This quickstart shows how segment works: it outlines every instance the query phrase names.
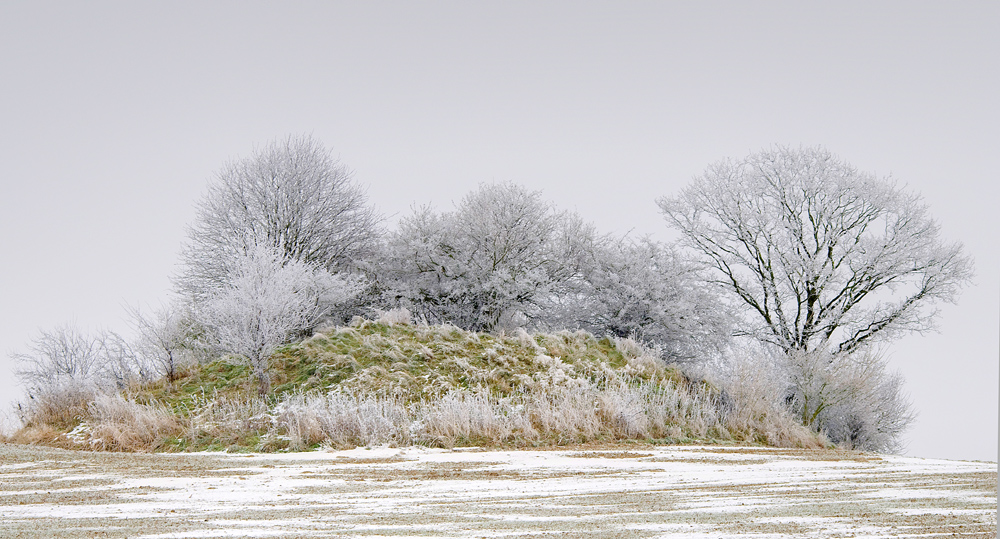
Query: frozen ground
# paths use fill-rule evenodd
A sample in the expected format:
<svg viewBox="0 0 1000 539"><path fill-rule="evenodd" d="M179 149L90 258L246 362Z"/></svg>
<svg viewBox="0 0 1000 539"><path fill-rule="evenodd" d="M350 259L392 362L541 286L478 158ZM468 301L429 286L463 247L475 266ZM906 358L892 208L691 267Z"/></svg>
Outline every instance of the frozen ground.
<svg viewBox="0 0 1000 539"><path fill-rule="evenodd" d="M630 537L698 538L759 537L996 537L997 463L948 461L839 452L745 448L640 446L548 451L481 451L474 449L381 448L289 454L115 454L66 451L0 444L0 537L118 537L159 539L207 537L518 537L551 538Z"/></svg>

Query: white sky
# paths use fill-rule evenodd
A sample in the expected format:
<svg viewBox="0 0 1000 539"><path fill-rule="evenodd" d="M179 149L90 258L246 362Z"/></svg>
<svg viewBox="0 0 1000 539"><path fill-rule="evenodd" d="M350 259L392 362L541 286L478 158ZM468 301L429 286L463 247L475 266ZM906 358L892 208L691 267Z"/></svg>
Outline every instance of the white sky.
<svg viewBox="0 0 1000 539"><path fill-rule="evenodd" d="M121 305L166 300L185 228L210 176L225 163L276 137L310 132L336 152L368 189L370 200L388 215L405 214L413 203L431 202L444 210L482 181L509 180L540 190L561 208L574 209L605 231L669 237L653 199L676 193L712 162L777 145L824 145L862 170L891 175L925 197L948 240L961 240L977 262L977 279L956 304L943 307L940 333L908 337L891 346L892 364L903 371L919 418L908 437L911 456L996 460L1000 325L1000 258L996 244L998 179L995 157L1000 144L1000 4L993 2L774 3L397 2L119 2L57 3L4 1L0 8L0 291L0 402L18 394L6 352L24 348L38 329L73 321L82 327L126 330Z"/></svg>

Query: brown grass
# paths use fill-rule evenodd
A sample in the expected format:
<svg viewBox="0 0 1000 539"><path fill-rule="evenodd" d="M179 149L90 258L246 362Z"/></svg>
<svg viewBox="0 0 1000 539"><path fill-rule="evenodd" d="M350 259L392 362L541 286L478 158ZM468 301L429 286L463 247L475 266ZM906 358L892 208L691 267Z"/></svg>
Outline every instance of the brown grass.
<svg viewBox="0 0 1000 539"><path fill-rule="evenodd" d="M90 424L89 442L92 448L113 451L153 451L162 447L166 440L181 433L182 425L176 416L164 406L158 403L140 404L117 395L113 396L99 395L90 405Z"/></svg>

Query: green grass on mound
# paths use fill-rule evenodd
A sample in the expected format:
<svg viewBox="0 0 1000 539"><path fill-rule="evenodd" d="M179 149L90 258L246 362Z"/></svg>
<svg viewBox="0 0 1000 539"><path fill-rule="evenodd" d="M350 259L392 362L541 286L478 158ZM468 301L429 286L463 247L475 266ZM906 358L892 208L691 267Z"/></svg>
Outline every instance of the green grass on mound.
<svg viewBox="0 0 1000 539"><path fill-rule="evenodd" d="M582 381L598 384L620 379L647 380L655 378L686 384L682 372L648 357L628 359L609 338L599 339L583 331L554 333L495 335L471 332L452 326L392 324L363 321L351 327L337 327L321 332L302 342L282 347L271 359L273 395L278 398L290 393L339 390L368 393L399 398L408 403L441 397L454 390L485 391L497 396L507 396L521 392ZM173 385L162 383L146 388L146 397L181 406L205 394L249 397L256 387L249 368L224 358L183 372Z"/></svg>

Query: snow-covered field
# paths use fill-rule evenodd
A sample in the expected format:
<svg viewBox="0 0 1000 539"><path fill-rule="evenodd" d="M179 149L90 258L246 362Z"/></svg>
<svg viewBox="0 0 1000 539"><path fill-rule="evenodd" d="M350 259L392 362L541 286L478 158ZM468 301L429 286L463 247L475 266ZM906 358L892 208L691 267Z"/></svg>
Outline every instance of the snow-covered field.
<svg viewBox="0 0 1000 539"><path fill-rule="evenodd" d="M482 451L475 449L380 448L286 454L108 454L0 445L0 537L92 537L167 538L222 537L711 537L995 537L997 502L997 463L949 461L840 452L750 448L637 446L535 451Z"/></svg>

